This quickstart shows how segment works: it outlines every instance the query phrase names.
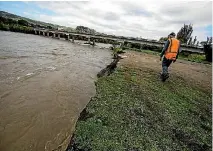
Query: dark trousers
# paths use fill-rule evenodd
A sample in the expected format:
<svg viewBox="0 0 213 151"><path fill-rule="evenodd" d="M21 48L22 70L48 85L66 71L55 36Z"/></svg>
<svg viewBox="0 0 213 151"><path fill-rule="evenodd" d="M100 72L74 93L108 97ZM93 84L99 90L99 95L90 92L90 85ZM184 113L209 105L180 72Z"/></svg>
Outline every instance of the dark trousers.
<svg viewBox="0 0 213 151"><path fill-rule="evenodd" d="M172 62L172 60L169 60L164 57L163 56L162 67L162 73L163 75L167 75L168 73L168 68Z"/></svg>

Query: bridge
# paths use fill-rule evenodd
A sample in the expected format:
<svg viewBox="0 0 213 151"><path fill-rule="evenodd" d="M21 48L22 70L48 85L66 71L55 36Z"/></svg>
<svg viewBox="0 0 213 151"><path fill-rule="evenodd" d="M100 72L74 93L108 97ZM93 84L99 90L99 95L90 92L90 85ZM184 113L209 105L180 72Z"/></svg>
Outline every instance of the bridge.
<svg viewBox="0 0 213 151"><path fill-rule="evenodd" d="M116 42L122 44L124 44L124 42L128 43L130 46L132 42L133 43L137 43L141 45L145 45L152 46L160 47L162 48L164 44L163 42L159 42L146 40L134 40L121 38L117 38L106 36L94 35L79 33L69 32L56 31L46 30L34 29L36 35L41 35L49 37L58 38L65 38L65 39L73 42L80 37L81 37L80 39L88 41L88 43L92 43L90 42L92 41L94 45L98 40L99 39ZM205 52L201 48L185 45L181 45L182 52L183 51L193 53L203 53Z"/></svg>

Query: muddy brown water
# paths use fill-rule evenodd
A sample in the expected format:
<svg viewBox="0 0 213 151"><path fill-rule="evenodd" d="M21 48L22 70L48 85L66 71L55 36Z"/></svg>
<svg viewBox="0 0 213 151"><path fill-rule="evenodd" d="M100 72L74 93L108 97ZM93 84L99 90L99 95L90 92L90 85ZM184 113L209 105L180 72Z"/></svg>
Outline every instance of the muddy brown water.
<svg viewBox="0 0 213 151"><path fill-rule="evenodd" d="M79 114L89 101L91 97L95 95L95 82L97 73L112 61L109 49L100 49L96 47L74 44L70 42L40 36L9 32L1 32L0 33L0 118L0 151L34 151L65 150L69 141Z"/></svg>

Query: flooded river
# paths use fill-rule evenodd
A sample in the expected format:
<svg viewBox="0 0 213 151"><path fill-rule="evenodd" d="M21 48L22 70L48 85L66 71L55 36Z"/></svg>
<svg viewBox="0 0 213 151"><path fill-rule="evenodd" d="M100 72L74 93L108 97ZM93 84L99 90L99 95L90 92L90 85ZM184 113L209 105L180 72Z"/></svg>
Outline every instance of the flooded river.
<svg viewBox="0 0 213 151"><path fill-rule="evenodd" d="M67 146L74 128L77 118L92 96L96 95L94 82L96 79L96 74L104 67L111 62L111 58L110 51L106 49L93 48L92 46L81 45L62 40L33 35L28 35L19 33L5 32L0 31L0 118L0 151L23 151L64 150Z"/></svg>

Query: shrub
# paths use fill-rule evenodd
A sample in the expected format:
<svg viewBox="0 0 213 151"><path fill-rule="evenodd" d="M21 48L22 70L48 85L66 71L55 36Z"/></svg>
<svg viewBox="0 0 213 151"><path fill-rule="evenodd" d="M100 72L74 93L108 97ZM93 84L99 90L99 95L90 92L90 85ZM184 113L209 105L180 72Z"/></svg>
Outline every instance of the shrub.
<svg viewBox="0 0 213 151"><path fill-rule="evenodd" d="M190 61L197 62L201 62L205 60L205 55L191 54L188 56L188 60Z"/></svg>

